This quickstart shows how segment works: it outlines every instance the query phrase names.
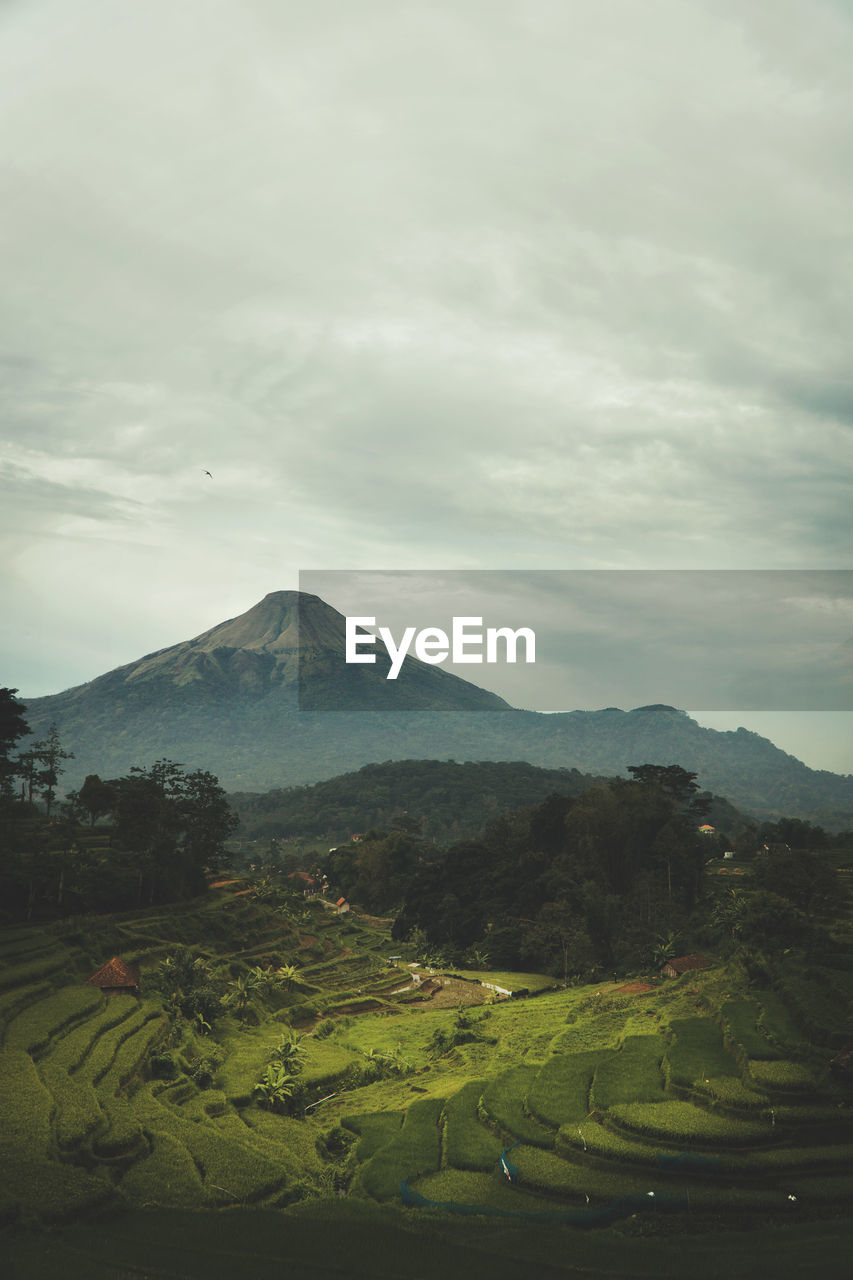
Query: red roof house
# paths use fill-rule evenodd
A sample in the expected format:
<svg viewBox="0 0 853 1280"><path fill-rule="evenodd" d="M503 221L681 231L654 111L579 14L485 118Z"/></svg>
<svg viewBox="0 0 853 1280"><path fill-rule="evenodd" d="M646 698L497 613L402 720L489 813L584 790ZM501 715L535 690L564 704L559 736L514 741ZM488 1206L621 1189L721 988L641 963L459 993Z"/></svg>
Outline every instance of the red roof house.
<svg viewBox="0 0 853 1280"><path fill-rule="evenodd" d="M703 969L710 966L710 960L699 954L693 954L667 960L662 967L661 972L664 976L677 977L690 970Z"/></svg>
<svg viewBox="0 0 853 1280"><path fill-rule="evenodd" d="M86 980L87 984L94 985L98 987L107 995L123 992L138 994L140 975L137 967L129 964L117 957L113 957L96 971Z"/></svg>

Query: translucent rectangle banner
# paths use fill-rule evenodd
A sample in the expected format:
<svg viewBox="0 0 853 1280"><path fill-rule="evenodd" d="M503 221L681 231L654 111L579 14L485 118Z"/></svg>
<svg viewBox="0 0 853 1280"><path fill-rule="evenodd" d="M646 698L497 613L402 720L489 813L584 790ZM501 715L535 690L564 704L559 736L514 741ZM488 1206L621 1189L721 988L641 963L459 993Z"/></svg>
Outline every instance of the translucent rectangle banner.
<svg viewBox="0 0 853 1280"><path fill-rule="evenodd" d="M298 701L302 710L505 711L512 708L549 712L658 704L707 710L838 711L853 709L853 570L629 571L302 570L299 579Z"/></svg>

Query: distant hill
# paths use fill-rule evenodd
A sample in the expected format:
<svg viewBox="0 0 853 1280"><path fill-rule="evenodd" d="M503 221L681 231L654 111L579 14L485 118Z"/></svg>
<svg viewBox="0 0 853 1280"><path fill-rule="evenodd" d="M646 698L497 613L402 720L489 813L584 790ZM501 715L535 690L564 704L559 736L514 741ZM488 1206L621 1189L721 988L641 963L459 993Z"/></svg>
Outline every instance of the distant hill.
<svg viewBox="0 0 853 1280"><path fill-rule="evenodd" d="M428 759L365 765L360 770L308 786L272 790L266 794L238 793L228 797L241 822L237 835L247 839L326 834L336 840L348 840L353 833L387 827L402 819L417 825L420 836L443 843L478 835L490 820L524 806L540 803L553 793L575 796L607 780L570 769L545 769L521 762L472 762L461 764ZM745 826L744 816L725 801L717 798L707 819L732 837Z"/></svg>
<svg viewBox="0 0 853 1280"><path fill-rule="evenodd" d="M853 777L815 771L750 731L722 732L702 728L684 712L667 706L546 714L512 709L500 698L439 668L407 658L398 682L385 681L386 665L346 667L342 662L344 617L315 596L284 591L272 593L251 609L193 639L146 656L83 685L49 697L24 699L35 736L43 736L54 720L74 758L60 784L60 792L77 786L88 772L110 777L163 756L216 773L228 791L258 791L327 779L372 762L413 759L518 761L600 775L624 774L631 763L675 763L698 774L700 785L759 817L800 816L835 830L853 826ZM332 695L347 711L305 710L324 703ZM376 710L388 704L407 709Z"/></svg>

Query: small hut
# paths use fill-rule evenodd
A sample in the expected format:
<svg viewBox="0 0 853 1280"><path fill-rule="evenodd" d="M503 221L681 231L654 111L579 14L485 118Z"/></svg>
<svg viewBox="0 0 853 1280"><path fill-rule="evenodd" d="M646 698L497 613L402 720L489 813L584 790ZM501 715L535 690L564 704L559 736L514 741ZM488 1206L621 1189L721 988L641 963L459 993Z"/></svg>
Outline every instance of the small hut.
<svg viewBox="0 0 853 1280"><path fill-rule="evenodd" d="M129 964L117 957L112 957L109 961L99 968L86 980L87 984L98 986L106 996L122 993L139 995L139 987L140 975L137 967Z"/></svg>
<svg viewBox="0 0 853 1280"><path fill-rule="evenodd" d="M668 959L661 968L661 975L674 978L690 970L703 969L710 966L710 960L699 954L693 954L680 957Z"/></svg>
<svg viewBox="0 0 853 1280"><path fill-rule="evenodd" d="M350 905L345 897L341 896L337 901L335 905L338 914L348 913L350 910Z"/></svg>

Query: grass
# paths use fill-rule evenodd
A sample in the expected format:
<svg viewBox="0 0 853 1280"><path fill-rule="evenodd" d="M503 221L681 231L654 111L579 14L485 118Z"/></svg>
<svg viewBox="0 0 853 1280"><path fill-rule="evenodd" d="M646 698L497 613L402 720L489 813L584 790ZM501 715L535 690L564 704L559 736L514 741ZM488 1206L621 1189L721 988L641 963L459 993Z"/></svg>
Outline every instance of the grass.
<svg viewBox="0 0 853 1280"><path fill-rule="evenodd" d="M553 1054L531 1079L528 1095L528 1106L533 1116L553 1128L585 1120L590 1110L590 1092L595 1072L611 1057L611 1050L564 1054Z"/></svg>
<svg viewBox="0 0 853 1280"><path fill-rule="evenodd" d="M806 1065L785 1060L772 1061L752 1060L749 1064L749 1071L753 1080L763 1089L786 1091L819 1091L819 1086L813 1071Z"/></svg>
<svg viewBox="0 0 853 1280"><path fill-rule="evenodd" d="M780 1057L780 1052L758 1031L758 1022L761 1012L750 999L732 998L725 1002L722 1012L728 1038L742 1053L745 1058L757 1060L772 1060Z"/></svg>
<svg viewBox="0 0 853 1280"><path fill-rule="evenodd" d="M485 1128L479 1120L478 1106L485 1082L474 1080L467 1083L444 1104L444 1162L451 1167L462 1170L488 1171L496 1169L503 1145L498 1137Z"/></svg>
<svg viewBox="0 0 853 1280"><path fill-rule="evenodd" d="M95 1090L88 1082L72 1078L64 1068L51 1061L42 1063L39 1069L43 1082L53 1098L55 1110L53 1124L59 1149L64 1150L76 1147L105 1122L103 1113Z"/></svg>
<svg viewBox="0 0 853 1280"><path fill-rule="evenodd" d="M370 1158L379 1150L390 1143L397 1137L404 1118L404 1112L381 1112L358 1116L346 1117L342 1120L342 1124L360 1137L356 1147L357 1160L364 1161Z"/></svg>
<svg viewBox="0 0 853 1280"><path fill-rule="evenodd" d="M47 1047L51 1038L68 1025L83 1018L103 1006L104 998L100 991L90 986L70 986L46 998L41 999L17 1015L7 1026L5 1042L8 1047L21 1049L35 1057Z"/></svg>
<svg viewBox="0 0 853 1280"><path fill-rule="evenodd" d="M735 1061L723 1045L721 1029L711 1018L691 1017L672 1021L670 1025L672 1040L667 1050L665 1061L668 1085L689 1088L700 1086L711 1078L728 1077L738 1077L740 1073Z"/></svg>
<svg viewBox="0 0 853 1280"><path fill-rule="evenodd" d="M603 1110L623 1102L651 1102L662 1101L664 1097L664 1082L660 1067L666 1046L662 1038L656 1035L627 1037L619 1051L603 1059L596 1067L590 1094L590 1107Z"/></svg>
<svg viewBox="0 0 853 1280"><path fill-rule="evenodd" d="M637 1133L647 1140L658 1140L671 1145L682 1142L699 1145L730 1145L736 1147L753 1144L769 1143L779 1136L768 1121L752 1121L709 1112L684 1101L673 1100L657 1103L631 1103L617 1105L610 1110L609 1115L618 1127Z"/></svg>
<svg viewBox="0 0 853 1280"><path fill-rule="evenodd" d="M322 1197L323 1223L337 1202L330 1193L348 1184L361 1216L398 1203L403 1178L435 1200L555 1209L611 1200L647 1185L674 1186L688 1177L698 1212L723 1215L780 1210L782 1184L831 1212L847 1195L853 1133L835 1104L840 1086L820 1085L800 1036L776 992L746 992L729 970L644 993L639 999L596 988L546 991L532 1000L502 1000L483 1010L483 1037L439 1054L430 1046L435 1030L452 1031L457 1012L425 1006L325 1020L323 1036L308 1035L301 1080L315 1096L326 1091L336 1094L303 1119L271 1113L257 1106L251 1092L292 1011L278 1006L310 1003L323 1008L388 981L388 971L372 970L371 929L306 928L301 939L259 907L210 902L183 917L179 909L103 923L96 943L78 922L75 945L94 955L112 931L118 952L139 948L150 968L180 934L237 974L249 958L281 953L303 970L306 935L332 939L335 948L314 967L318 986L254 1002L260 1025L244 1029L224 1016L207 1038L175 1026L168 1044L181 1072L190 1072L198 1058L221 1053L220 1087L202 1091L183 1073L170 1082L146 1080L146 1059L167 1027L158 998L109 1000L82 985L54 990L45 977L0 991L0 1017L11 1033L0 1056L0 1143L9 1185L0 1205L10 1217L37 1210L50 1218L119 1202L155 1215L171 1204L195 1209L296 1204L301 1197ZM17 973L46 958L77 965L73 950L33 933L26 948L16 941ZM369 1083L360 1069L367 1052L398 1049L413 1070ZM725 1175L658 1168L658 1154L718 1155ZM520 1137L511 1157L524 1181L510 1188L494 1171L501 1148ZM706 1008L722 1007L734 1055L726 1050L716 1021L696 1015L697 996ZM673 1087L707 1104L701 1107L664 1094L661 1056ZM358 1138L348 1144L337 1128L340 1123ZM415 1231L416 1209L402 1219ZM658 1027L671 1029L667 1047ZM346 956L339 942L358 950Z"/></svg>
<svg viewBox="0 0 853 1280"><path fill-rule="evenodd" d="M553 1146L554 1136L547 1128L525 1110L525 1099L538 1074L538 1067L534 1065L522 1065L504 1071L489 1083L482 1095L482 1111L498 1128L508 1135L542 1147Z"/></svg>
<svg viewBox="0 0 853 1280"><path fill-rule="evenodd" d="M438 1170L440 1162L440 1147L438 1123L442 1108L441 1100L423 1099L412 1104L406 1114L403 1125L388 1143L380 1148L360 1169L356 1181L359 1189L377 1201L398 1199L402 1181Z"/></svg>

